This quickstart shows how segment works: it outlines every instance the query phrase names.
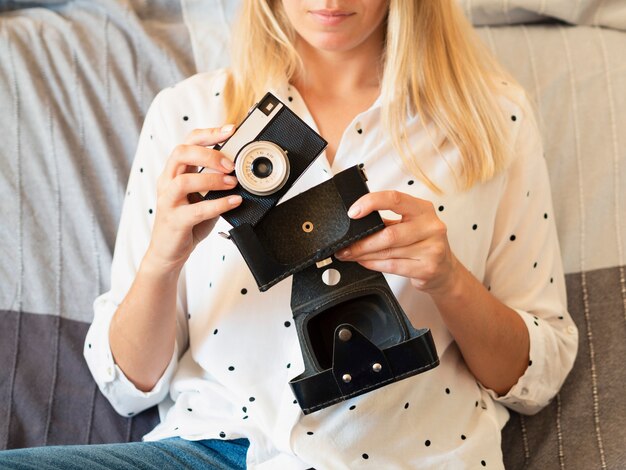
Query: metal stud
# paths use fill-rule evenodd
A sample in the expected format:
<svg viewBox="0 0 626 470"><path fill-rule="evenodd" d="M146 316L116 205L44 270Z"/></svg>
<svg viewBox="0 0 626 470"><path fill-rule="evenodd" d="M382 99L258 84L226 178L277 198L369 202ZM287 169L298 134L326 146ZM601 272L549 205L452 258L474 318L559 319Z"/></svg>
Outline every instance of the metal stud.
<svg viewBox="0 0 626 470"><path fill-rule="evenodd" d="M347 328L343 328L339 331L338 336L341 341L342 341L346 342L350 340L352 336L352 332L348 329Z"/></svg>
<svg viewBox="0 0 626 470"><path fill-rule="evenodd" d="M338 270L331 268L325 270L322 274L322 282L328 286L335 286L340 282L341 278L341 274Z"/></svg>
<svg viewBox="0 0 626 470"><path fill-rule="evenodd" d="M342 376L342 380L346 383L350 383L352 379L352 378L350 374L345 374Z"/></svg>
<svg viewBox="0 0 626 470"><path fill-rule="evenodd" d="M372 369L373 371L378 373L379 372L382 370L382 365L379 363L374 363L372 367Z"/></svg>

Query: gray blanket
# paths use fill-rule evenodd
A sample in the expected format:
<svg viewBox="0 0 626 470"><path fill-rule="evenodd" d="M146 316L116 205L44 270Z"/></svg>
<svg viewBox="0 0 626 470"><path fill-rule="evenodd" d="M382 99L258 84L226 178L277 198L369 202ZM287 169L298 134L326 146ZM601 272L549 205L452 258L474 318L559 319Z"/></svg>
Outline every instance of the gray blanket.
<svg viewBox="0 0 626 470"><path fill-rule="evenodd" d="M59 2L0 2L0 159L3 167L0 176L1 213L0 241L0 448L57 444L138 440L157 420L154 410L133 421L116 416L92 380L82 357L84 336L92 315L91 303L98 294L108 288L112 249L126 182L144 113L157 91L195 72L188 31L182 20L181 8L175 1L96 1Z"/></svg>

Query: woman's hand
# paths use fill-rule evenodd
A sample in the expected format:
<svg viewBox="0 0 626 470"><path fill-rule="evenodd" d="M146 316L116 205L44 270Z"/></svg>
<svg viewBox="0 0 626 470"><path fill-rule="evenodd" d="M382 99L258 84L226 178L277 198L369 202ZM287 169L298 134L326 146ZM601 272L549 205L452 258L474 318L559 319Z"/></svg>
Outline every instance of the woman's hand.
<svg viewBox="0 0 626 470"><path fill-rule="evenodd" d="M501 395L506 394L522 375L529 361L529 334L524 322L518 314L491 295L483 285L455 258L448 243L446 226L436 215L432 203L395 191L384 191L365 195L353 204L348 213L351 218L361 218L376 210L390 210L402 216L399 221L387 221L384 229L353 244L336 256L341 260L356 261L368 269L409 277L416 288L430 294L441 316L458 345L469 368L481 383Z"/></svg>
<svg viewBox="0 0 626 470"><path fill-rule="evenodd" d="M195 193L213 190L226 190L234 188L237 183L236 177L229 175L234 169L233 163L218 151L208 147L223 141L231 135L234 126L226 125L221 128L197 129L190 133L183 144L176 147L169 158L157 182L157 203L155 219L151 240L146 257L152 266L165 271L180 270L197 244L210 233L221 214L241 204L241 196L230 196L214 200L203 200ZM206 167L210 172L198 172L198 167Z"/></svg>
<svg viewBox="0 0 626 470"><path fill-rule="evenodd" d="M447 237L447 227L437 216L432 203L397 191L384 191L366 194L353 204L348 213L351 218L356 219L361 218L376 210L389 210L400 215L401 220L385 220L386 228L351 245L337 254L337 258L343 261L356 261L368 269L395 274L409 278L416 288L432 295L443 294L454 287L458 262L451 251Z"/></svg>

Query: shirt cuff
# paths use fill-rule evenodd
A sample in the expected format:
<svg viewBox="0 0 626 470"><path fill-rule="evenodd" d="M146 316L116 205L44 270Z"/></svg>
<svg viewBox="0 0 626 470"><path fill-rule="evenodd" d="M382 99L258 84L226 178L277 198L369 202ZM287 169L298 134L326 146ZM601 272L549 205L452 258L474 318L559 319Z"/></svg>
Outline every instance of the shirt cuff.
<svg viewBox="0 0 626 470"><path fill-rule="evenodd" d="M84 354L92 374L100 390L111 404L117 413L123 416L132 416L161 402L168 393L170 381L176 370L178 361L179 342L175 341L173 354L164 372L152 390L145 392L138 389L126 376L115 362L110 348L109 337L109 328L112 315L106 315L111 303L104 302L102 315L95 319L86 338Z"/></svg>
<svg viewBox="0 0 626 470"><path fill-rule="evenodd" d="M546 396L553 397L557 391L546 391L546 380L545 375L550 373L546 365L546 357L547 351L546 342L552 333L552 326L545 321L525 311L514 309L523 320L528 330L530 343L529 360L526 370L515 385L506 394L501 396L492 390L482 386L494 400L517 412L524 414L535 414L548 404Z"/></svg>
<svg viewBox="0 0 626 470"><path fill-rule="evenodd" d="M170 381L176 369L178 354L178 346L175 342L174 351L169 363L161 377L152 389L146 392L140 390L130 381L119 367L111 358L110 362L106 365L108 376L100 390L108 389L106 395L108 395L110 402L118 414L125 416L132 416L162 401L168 393Z"/></svg>

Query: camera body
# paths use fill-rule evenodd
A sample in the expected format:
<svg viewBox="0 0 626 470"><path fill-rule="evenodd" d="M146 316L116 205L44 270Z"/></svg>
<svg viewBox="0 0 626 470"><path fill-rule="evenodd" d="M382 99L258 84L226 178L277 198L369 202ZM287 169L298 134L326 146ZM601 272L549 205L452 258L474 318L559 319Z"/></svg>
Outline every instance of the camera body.
<svg viewBox="0 0 626 470"><path fill-rule="evenodd" d="M204 199L215 199L231 195L242 195L242 203L236 208L224 214L223 218L236 227L246 222L253 226L272 208L327 146L327 142L312 129L274 95L267 93L251 110L228 140L214 147L235 163L235 171L239 184L231 190L200 193Z"/></svg>
<svg viewBox="0 0 626 470"><path fill-rule="evenodd" d="M366 175L360 165L346 169L328 180L277 205L278 201L326 146L326 142L277 98L268 93L252 110L230 139L219 148L234 162L240 185L230 191L212 191L202 196L213 199L228 194L242 194L243 204L223 216L233 225L227 236L234 242L252 273L260 290L265 291L288 276L293 276L291 307L305 365L305 371L289 383L304 414L310 413L347 399L436 367L439 361L430 330L413 328L381 272L370 271L354 262L341 262L332 256L341 249L385 227L377 211L354 221L347 214L348 209L361 197L369 192ZM282 158L288 159L287 163L278 162Z"/></svg>

